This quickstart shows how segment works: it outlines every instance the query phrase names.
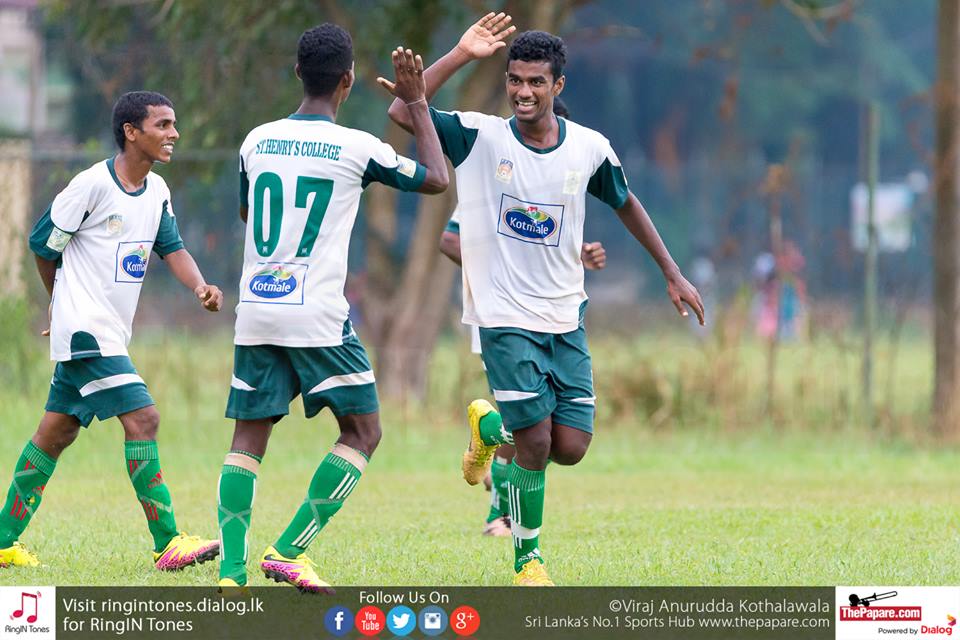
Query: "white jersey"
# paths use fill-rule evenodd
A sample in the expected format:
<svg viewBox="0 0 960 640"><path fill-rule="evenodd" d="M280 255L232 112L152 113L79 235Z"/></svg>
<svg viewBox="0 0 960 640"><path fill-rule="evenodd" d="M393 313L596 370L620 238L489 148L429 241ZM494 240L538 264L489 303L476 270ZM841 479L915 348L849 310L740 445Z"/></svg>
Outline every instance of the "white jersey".
<svg viewBox="0 0 960 640"><path fill-rule="evenodd" d="M368 133L340 126L324 116L294 114L287 118L259 126L248 134L240 150L241 204L248 207L243 266L234 342L238 345L270 344L293 347L316 347L341 345L346 332L349 306L343 292L347 271L348 246L363 189L373 180L410 192L421 186L427 172L423 166L394 152L393 148Z"/></svg>
<svg viewBox="0 0 960 640"><path fill-rule="evenodd" d="M54 361L126 355L132 331L132 325L151 251L162 257L183 247L174 216L168 187L160 176L149 172L140 191L127 192L117 178L111 157L78 174L56 198L34 227L30 239L31 249L42 258L60 262L56 273L51 312L50 355Z"/></svg>
<svg viewBox="0 0 960 640"><path fill-rule="evenodd" d="M551 149L536 149L524 143L514 120L472 112L444 112L430 109L443 147L456 169L464 302L463 323L489 328L512 327L547 333L564 333L578 329L580 306L587 298L583 285L583 267L580 259L585 212L585 197L588 192L618 210L628 199L627 185L618 159L605 136L559 117L559 143Z"/></svg>

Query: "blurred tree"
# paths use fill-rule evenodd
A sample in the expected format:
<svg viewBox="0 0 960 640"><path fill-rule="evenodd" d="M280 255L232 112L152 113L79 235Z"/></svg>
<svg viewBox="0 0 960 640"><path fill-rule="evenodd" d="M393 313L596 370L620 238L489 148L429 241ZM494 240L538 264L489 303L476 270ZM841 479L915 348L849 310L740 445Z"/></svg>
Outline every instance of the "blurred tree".
<svg viewBox="0 0 960 640"><path fill-rule="evenodd" d="M937 23L938 51L936 98L936 147L935 176L936 209L933 248L934 259L935 355L935 374L934 407L936 431L943 435L957 436L960 417L960 159L957 154L960 149L960 66L960 7L955 0L940 0Z"/></svg>

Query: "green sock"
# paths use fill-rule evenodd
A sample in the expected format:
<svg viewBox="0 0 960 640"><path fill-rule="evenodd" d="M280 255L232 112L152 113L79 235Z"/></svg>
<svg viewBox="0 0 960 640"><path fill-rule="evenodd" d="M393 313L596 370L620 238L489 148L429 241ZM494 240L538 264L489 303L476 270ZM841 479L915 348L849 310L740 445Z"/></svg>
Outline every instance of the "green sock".
<svg viewBox="0 0 960 640"><path fill-rule="evenodd" d="M303 553L319 532L342 506L347 497L352 493L362 473L362 469L334 452L344 453L364 467L367 457L360 452L338 444L326 457L316 470L309 487L307 496L290 523L278 539L274 546L281 555L291 558Z"/></svg>
<svg viewBox="0 0 960 640"><path fill-rule="evenodd" d="M491 507L486 521L490 522L509 513L507 493L506 485L509 479L509 462L499 456L495 456L491 466Z"/></svg>
<svg viewBox="0 0 960 640"><path fill-rule="evenodd" d="M159 461L157 443L153 441L125 441L125 455L129 475L138 499L143 507L149 530L154 540L154 551L161 552L174 536L178 535L170 493L164 481Z"/></svg>
<svg viewBox="0 0 960 640"><path fill-rule="evenodd" d="M515 571L519 572L523 565L535 559L542 562L539 547L539 533L542 522L545 486L545 472L528 470L521 467L514 461L510 467L508 490L510 512L515 550Z"/></svg>
<svg viewBox="0 0 960 640"><path fill-rule="evenodd" d="M223 466L218 486L218 517L221 547L219 578L231 578L240 585L246 585L246 562L248 558L248 537L257 476L261 458L249 452L230 450Z"/></svg>
<svg viewBox="0 0 960 640"><path fill-rule="evenodd" d="M502 418L498 411L491 411L480 419L479 424L480 438L485 445L502 445L506 444L510 445L514 444L513 437L507 430L502 427Z"/></svg>
<svg viewBox="0 0 960 640"><path fill-rule="evenodd" d="M34 514L40 505L44 488L52 475L57 462L29 440L16 464L12 480L0 518L0 549L10 547L16 541L26 528Z"/></svg>

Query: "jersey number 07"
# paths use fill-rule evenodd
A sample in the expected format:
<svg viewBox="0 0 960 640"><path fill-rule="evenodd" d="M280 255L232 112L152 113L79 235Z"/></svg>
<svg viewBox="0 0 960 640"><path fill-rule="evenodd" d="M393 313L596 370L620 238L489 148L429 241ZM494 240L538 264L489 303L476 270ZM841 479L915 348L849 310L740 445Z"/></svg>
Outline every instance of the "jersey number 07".
<svg viewBox="0 0 960 640"><path fill-rule="evenodd" d="M272 255L280 239L280 233L283 216L283 184L280 176L272 172L264 172L258 176L254 186L253 211L253 226L254 243L259 254L265 257ZM312 193L315 195L308 214L302 237L297 249L296 256L301 257L309 256L318 236L319 230L331 198L334 184L332 180L298 175L295 196L295 207L306 208L308 195ZM269 226L264 235L264 202L269 192Z"/></svg>

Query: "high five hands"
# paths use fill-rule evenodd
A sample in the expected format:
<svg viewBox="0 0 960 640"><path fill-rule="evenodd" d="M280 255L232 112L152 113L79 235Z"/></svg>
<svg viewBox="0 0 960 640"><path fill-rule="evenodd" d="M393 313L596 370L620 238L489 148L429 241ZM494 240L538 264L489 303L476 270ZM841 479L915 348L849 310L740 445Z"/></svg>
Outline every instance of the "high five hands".
<svg viewBox="0 0 960 640"><path fill-rule="evenodd" d="M425 100L425 85L423 77L424 66L421 56L401 47L397 47L392 53L392 59L396 81L392 82L383 77L378 77L376 81L394 96L409 105Z"/></svg>

